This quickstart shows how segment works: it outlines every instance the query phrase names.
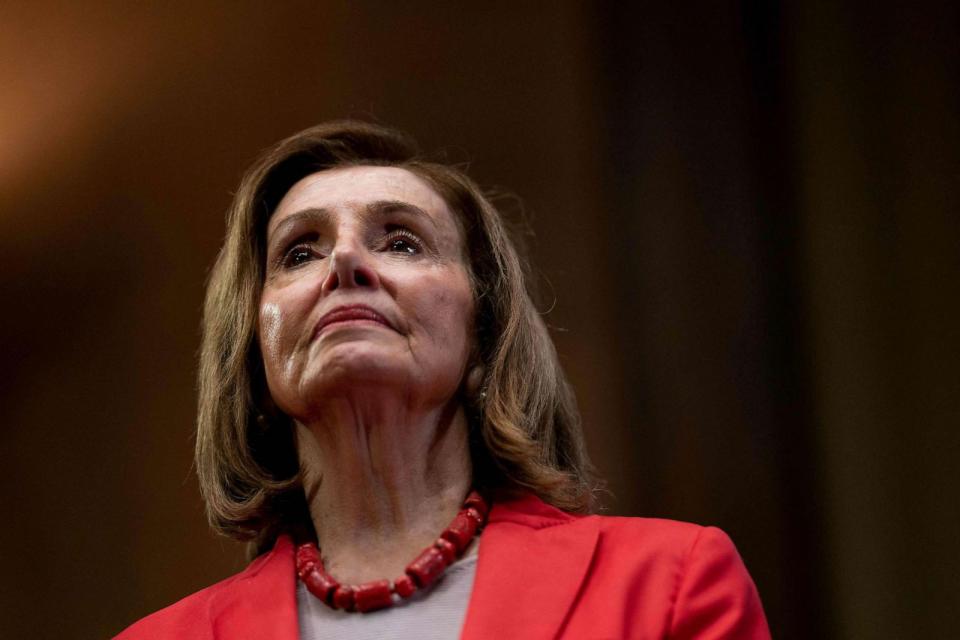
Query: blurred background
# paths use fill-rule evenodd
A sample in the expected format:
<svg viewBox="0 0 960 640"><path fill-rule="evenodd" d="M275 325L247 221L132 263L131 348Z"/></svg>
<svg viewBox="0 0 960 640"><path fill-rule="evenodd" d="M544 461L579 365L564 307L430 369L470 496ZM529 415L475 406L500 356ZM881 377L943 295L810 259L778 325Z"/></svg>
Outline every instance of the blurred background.
<svg viewBox="0 0 960 640"><path fill-rule="evenodd" d="M869 10L815 0L801 3L487 3L467 9L436 2L131 3L7 2L0 5L0 343L3 571L0 625L4 638L100 638L244 566L242 548L208 533L191 465L195 361L204 279L222 238L223 216L242 172L260 150L294 131L333 117L373 118L413 133L424 149L464 163L483 185L519 194L528 213L547 317L582 408L592 456L611 486L608 513L669 517L717 525L730 532L757 584L776 638L926 638L954 636L960 600L960 286L960 19L954 3L871 4Z"/></svg>

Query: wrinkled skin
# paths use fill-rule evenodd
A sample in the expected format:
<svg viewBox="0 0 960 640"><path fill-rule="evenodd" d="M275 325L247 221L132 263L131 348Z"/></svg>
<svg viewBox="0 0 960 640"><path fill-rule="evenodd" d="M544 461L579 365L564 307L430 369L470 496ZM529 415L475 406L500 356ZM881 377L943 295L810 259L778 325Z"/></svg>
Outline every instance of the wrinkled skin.
<svg viewBox="0 0 960 640"><path fill-rule="evenodd" d="M268 225L267 274L261 300L259 335L269 389L276 405L294 418L305 419L324 397L383 385L402 390L411 404L443 403L452 398L462 383L473 344L473 300L460 230L445 202L424 181L402 168L365 166L331 170L307 176L294 185L279 204ZM393 325L361 320L335 323L316 334L317 321L333 308L357 304L367 305Z"/></svg>

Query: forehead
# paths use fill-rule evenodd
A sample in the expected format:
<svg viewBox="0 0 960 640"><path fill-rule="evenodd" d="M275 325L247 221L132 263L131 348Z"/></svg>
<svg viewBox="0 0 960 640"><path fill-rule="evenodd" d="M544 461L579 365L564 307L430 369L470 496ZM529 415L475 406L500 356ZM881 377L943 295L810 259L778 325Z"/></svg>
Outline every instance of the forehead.
<svg viewBox="0 0 960 640"><path fill-rule="evenodd" d="M336 211L359 209L370 203L386 201L405 202L416 206L431 216L440 228L456 232L458 226L446 203L427 182L408 170L398 167L358 166L331 169L311 174L301 179L290 188L278 205L268 224L268 233L287 216L308 209L324 209Z"/></svg>

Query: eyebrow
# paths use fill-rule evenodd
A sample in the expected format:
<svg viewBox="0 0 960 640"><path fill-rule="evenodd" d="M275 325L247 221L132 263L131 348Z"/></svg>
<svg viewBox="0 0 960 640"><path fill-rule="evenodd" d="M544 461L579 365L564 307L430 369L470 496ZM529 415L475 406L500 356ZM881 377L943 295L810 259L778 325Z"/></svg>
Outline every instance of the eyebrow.
<svg viewBox="0 0 960 640"><path fill-rule="evenodd" d="M397 200L379 200L366 205L361 215L364 218L380 218L396 212L404 212L412 215L429 223L436 231L440 230L436 220L421 208L408 202ZM296 212L286 217L273 228L272 235L280 234L289 227L295 226L301 222L306 221L317 224L328 224L332 215L330 209L322 208L307 208Z"/></svg>
<svg viewBox="0 0 960 640"><path fill-rule="evenodd" d="M275 225L271 231L268 223L268 235L278 236L282 234L287 228L294 227L303 221L319 224L326 224L329 220L331 214L329 210L325 208L306 208L290 215L286 217L280 222Z"/></svg>
<svg viewBox="0 0 960 640"><path fill-rule="evenodd" d="M408 202L396 200L381 200L368 204L365 208L365 215L372 217L380 217L397 212L405 212L422 219L429 223L436 231L440 231L436 219L419 207Z"/></svg>

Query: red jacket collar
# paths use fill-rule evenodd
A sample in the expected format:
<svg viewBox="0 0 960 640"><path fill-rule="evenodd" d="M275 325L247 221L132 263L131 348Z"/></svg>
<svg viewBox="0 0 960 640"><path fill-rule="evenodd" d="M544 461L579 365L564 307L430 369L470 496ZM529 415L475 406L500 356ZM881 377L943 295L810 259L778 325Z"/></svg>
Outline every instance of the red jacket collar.
<svg viewBox="0 0 960 640"><path fill-rule="evenodd" d="M536 496L528 495L512 501L495 503L491 511L489 523L480 539L477 573L462 637L466 640L512 637L521 637L532 640L557 637L572 606L592 560L599 535L599 520L570 515L544 503Z"/></svg>
<svg viewBox="0 0 960 640"><path fill-rule="evenodd" d="M257 559L225 586L210 602L210 619L213 637L222 639L253 638L260 640L298 640L299 636L295 594L294 547L290 537L281 536L271 551Z"/></svg>

